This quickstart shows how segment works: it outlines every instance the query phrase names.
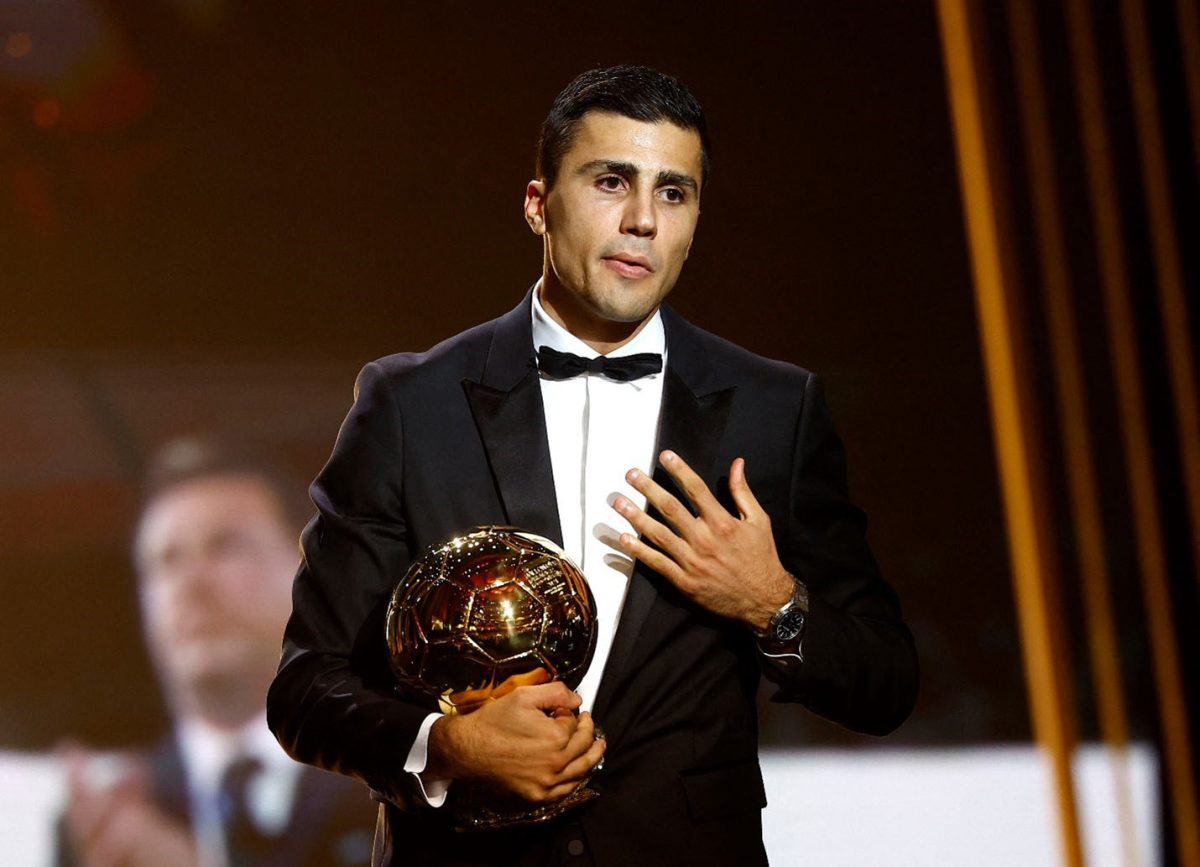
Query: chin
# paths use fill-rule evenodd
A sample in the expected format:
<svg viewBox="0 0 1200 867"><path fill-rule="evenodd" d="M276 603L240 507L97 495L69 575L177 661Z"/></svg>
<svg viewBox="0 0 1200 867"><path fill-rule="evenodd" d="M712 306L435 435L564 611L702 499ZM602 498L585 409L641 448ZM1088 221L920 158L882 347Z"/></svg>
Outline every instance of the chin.
<svg viewBox="0 0 1200 867"><path fill-rule="evenodd" d="M613 302L597 305L597 312L608 321L621 324L636 324L641 322L649 316L658 306L658 300L636 300L624 299L625 303Z"/></svg>
<svg viewBox="0 0 1200 867"><path fill-rule="evenodd" d="M173 661L172 667L181 680L201 685L208 685L248 678L256 667L255 659L244 648L232 643L205 643L190 647L186 653L178 654Z"/></svg>

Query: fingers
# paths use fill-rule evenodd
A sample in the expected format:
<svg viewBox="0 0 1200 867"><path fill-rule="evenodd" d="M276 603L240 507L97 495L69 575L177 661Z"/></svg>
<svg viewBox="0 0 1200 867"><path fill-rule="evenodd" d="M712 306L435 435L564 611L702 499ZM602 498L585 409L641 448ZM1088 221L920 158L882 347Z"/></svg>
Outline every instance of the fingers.
<svg viewBox="0 0 1200 867"><path fill-rule="evenodd" d="M689 542L707 527L718 528L733 517L720 503L698 475L676 454L668 450L660 454L660 462L681 488L698 513L698 520L673 496L646 474L635 468L626 473L626 481L646 497L647 503L657 509L684 539ZM733 461L730 468L729 485L739 516L744 519L756 519L765 514L749 486L745 471L745 460L740 457ZM618 497L615 507L633 523L643 535L648 535L633 519L643 514L626 498ZM652 523L647 525L647 529L654 530Z"/></svg>
<svg viewBox="0 0 1200 867"><path fill-rule="evenodd" d="M585 717L590 740L582 754L572 759L556 777L556 782L549 786L544 793L546 801L553 801L563 798L575 791L586 778L597 769L606 751L607 741L602 737L595 737L595 730L589 715L581 713L581 723Z"/></svg>
<svg viewBox="0 0 1200 867"><path fill-rule="evenodd" d="M540 685L551 681L551 674L543 667L539 667L529 672L511 675L490 691L490 698L500 698L517 688L521 686Z"/></svg>
<svg viewBox="0 0 1200 867"><path fill-rule="evenodd" d="M579 788L581 784L596 767L604 753L605 743L603 739L595 740L594 746L587 755L578 760L580 770L575 775L568 778L563 782L549 788L546 794L546 801L554 801L566 797Z"/></svg>
<svg viewBox="0 0 1200 867"><path fill-rule="evenodd" d="M195 851L190 834L183 826L146 802L135 802L127 804L115 815L87 853L86 862L94 867L134 867L138 865L154 865L169 864L175 867L187 867L196 863Z"/></svg>
<svg viewBox="0 0 1200 867"><path fill-rule="evenodd" d="M521 687L545 684L551 680L551 676L545 668L539 667L529 672L512 675L497 685L457 692L448 697L447 701L463 714L467 714L476 710L489 700L497 700L503 698Z"/></svg>
<svg viewBox="0 0 1200 867"><path fill-rule="evenodd" d="M559 784L547 790L544 802L549 803L560 800L566 797L579 788L579 781L570 782Z"/></svg>
<svg viewBox="0 0 1200 867"><path fill-rule="evenodd" d="M717 514L728 515L727 511L719 503L701 477L691 469L685 461L672 451L666 450L659 455L659 462L675 481L702 518Z"/></svg>
<svg viewBox="0 0 1200 867"><path fill-rule="evenodd" d="M614 508L627 519L641 537L647 539L663 551L670 559L678 561L686 555L687 542L660 522L652 518L644 511L637 508L627 497L619 496L614 502ZM673 497L666 495L686 517L678 516L673 523L684 533L686 528L682 521L690 522L694 520Z"/></svg>
<svg viewBox="0 0 1200 867"><path fill-rule="evenodd" d="M128 864L130 855L136 850L140 831L137 812L131 805L124 804L112 812L102 828L88 842L87 848L90 864L95 866Z"/></svg>
<svg viewBox="0 0 1200 867"><path fill-rule="evenodd" d="M623 550L631 557L638 560L676 585L681 587L686 580L686 574L677 562L666 554L648 545L633 534L625 533L620 536L618 540Z"/></svg>
<svg viewBox="0 0 1200 867"><path fill-rule="evenodd" d="M112 817L125 805L138 797L140 790L140 783L132 768L126 767L113 756L99 756L77 748L66 748L62 752L66 772L67 796L66 822L73 837L83 845L90 845L112 821Z"/></svg>
<svg viewBox="0 0 1200 867"><path fill-rule="evenodd" d="M562 750L567 750L571 739L577 730L580 718L571 711L564 708L558 708L548 712L548 717L558 728Z"/></svg>
<svg viewBox="0 0 1200 867"><path fill-rule="evenodd" d="M68 808L66 820L71 834L79 846L90 849L111 822L112 817L123 808L124 800L118 797L107 797L90 793L82 796L77 794L73 796Z"/></svg>
<svg viewBox="0 0 1200 867"><path fill-rule="evenodd" d="M477 728L465 738L460 737L441 722L435 723L430 738L430 751L435 749L434 733L439 733L438 754L449 751L459 758L463 772L456 776L483 778L534 803L547 803L566 796L589 774L604 755L605 743L596 737L596 728L590 713L584 711L576 715L563 708L566 703L578 708L580 697L560 682L521 687L504 699L492 702L475 714L450 718L460 724ZM457 749L456 744L481 744L479 750Z"/></svg>
<svg viewBox="0 0 1200 867"><path fill-rule="evenodd" d="M646 474L635 468L626 473L626 481L646 497L647 503L657 509L685 541L689 542L709 525L716 526L723 522L729 522L733 517L716 498L700 476L691 469L683 459L669 449L660 454L660 463L678 485L697 512L698 519L673 496ZM758 505L745 482L743 459L734 462L739 466L741 499L735 495L735 501L745 517L746 509L752 510ZM661 546L660 541L648 532L656 529L651 521L644 530L633 519L643 514L625 498L621 498L629 505L622 512L644 536L648 536ZM733 471L731 467L731 488L734 484Z"/></svg>
<svg viewBox="0 0 1200 867"><path fill-rule="evenodd" d="M590 714L582 712L577 719L575 728L572 734L560 756L562 768L566 768L575 759L587 752L594 740L594 725Z"/></svg>
<svg viewBox="0 0 1200 867"><path fill-rule="evenodd" d="M636 490L645 496L648 504L654 507L685 540L689 538L696 520L692 513L675 497L669 493L645 473L635 468L626 473L626 481ZM653 534L675 536L667 528L650 518L627 498L620 495L614 504L618 509L640 532L653 538Z"/></svg>
<svg viewBox="0 0 1200 867"><path fill-rule="evenodd" d="M562 770L561 777L564 782L572 782L576 784L594 770L604 756L607 746L607 741L604 737L597 738L593 737L591 743L583 754L576 757Z"/></svg>
<svg viewBox="0 0 1200 867"><path fill-rule="evenodd" d="M537 685L547 683L552 680L552 676L546 668L542 667L538 667L529 672L522 674L515 674L509 677L505 682L507 683L511 682L516 686L522 686Z"/></svg>
<svg viewBox="0 0 1200 867"><path fill-rule="evenodd" d="M552 712L559 708L574 710L583 702L581 697L560 681L547 683L520 688L516 693L527 706Z"/></svg>
<svg viewBox="0 0 1200 867"><path fill-rule="evenodd" d="M659 462L676 483L703 521L730 517L729 513L719 502L700 476L676 453L666 450L659 455ZM695 522L695 518L678 500L648 476L637 469L632 469L625 478L632 486L647 497L647 501L660 511L681 533L685 533L688 525Z"/></svg>

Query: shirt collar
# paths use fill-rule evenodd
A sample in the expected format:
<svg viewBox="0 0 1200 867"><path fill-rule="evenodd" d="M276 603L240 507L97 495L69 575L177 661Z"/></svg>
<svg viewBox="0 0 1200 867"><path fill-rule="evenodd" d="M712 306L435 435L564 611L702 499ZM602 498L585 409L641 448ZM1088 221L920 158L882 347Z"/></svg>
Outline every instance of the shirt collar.
<svg viewBox="0 0 1200 867"><path fill-rule="evenodd" d="M264 715L253 719L238 729L231 730L216 727L196 718L180 720L176 729L177 740L188 775L198 789L209 792L217 790L228 763L239 757L249 757L257 759L268 774L289 773L298 766L289 758L270 733Z"/></svg>
<svg viewBox="0 0 1200 867"><path fill-rule="evenodd" d="M533 345L535 349L544 345L561 352L569 352L585 358L599 357L599 353L555 321L545 310L540 301L541 281L539 280L532 293L532 329ZM656 310L651 319L631 341L608 354L608 357L621 357L641 353L657 353L663 355L665 364L666 345L664 329L660 310Z"/></svg>

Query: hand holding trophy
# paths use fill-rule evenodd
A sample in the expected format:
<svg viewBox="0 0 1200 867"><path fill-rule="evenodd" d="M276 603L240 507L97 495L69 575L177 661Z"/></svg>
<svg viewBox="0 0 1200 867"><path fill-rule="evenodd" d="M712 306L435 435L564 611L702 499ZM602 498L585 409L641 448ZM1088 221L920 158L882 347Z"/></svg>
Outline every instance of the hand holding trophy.
<svg viewBox="0 0 1200 867"><path fill-rule="evenodd" d="M412 564L393 592L386 617L386 639L391 666L402 687L437 700L443 713L467 714L521 685L559 680L574 690L588 669L596 644L595 602L583 574L551 540L510 527L480 526L429 548ZM544 822L599 795L584 784L562 800L539 806L465 780L456 796L456 824L459 830L487 830Z"/></svg>

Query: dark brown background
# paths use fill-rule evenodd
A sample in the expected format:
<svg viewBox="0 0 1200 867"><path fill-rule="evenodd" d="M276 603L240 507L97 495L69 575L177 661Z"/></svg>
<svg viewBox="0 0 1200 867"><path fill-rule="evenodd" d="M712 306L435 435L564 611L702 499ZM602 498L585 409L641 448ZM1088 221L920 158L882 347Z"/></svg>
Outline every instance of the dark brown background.
<svg viewBox="0 0 1200 867"><path fill-rule="evenodd" d="M233 432L276 454L307 482L329 450L360 364L385 353L420 348L511 307L539 273L540 247L519 213L538 126L556 91L586 66L640 62L677 74L696 92L710 116L714 170L696 243L672 302L696 323L762 353L821 372L851 457L852 492L872 517L871 539L889 580L900 590L924 660L923 697L897 742L940 743L1028 738L1028 724L935 16L927 3L611 4L334 3L11 0L0 6L0 40L28 31L34 48L22 57L0 56L0 604L0 746L40 748L68 735L110 745L144 739L162 722L157 695L139 643L127 551L138 465L161 439L184 432ZM795 709L771 710L766 729L776 741L859 742Z"/></svg>

